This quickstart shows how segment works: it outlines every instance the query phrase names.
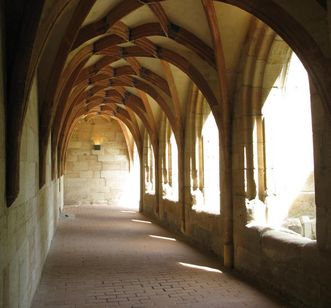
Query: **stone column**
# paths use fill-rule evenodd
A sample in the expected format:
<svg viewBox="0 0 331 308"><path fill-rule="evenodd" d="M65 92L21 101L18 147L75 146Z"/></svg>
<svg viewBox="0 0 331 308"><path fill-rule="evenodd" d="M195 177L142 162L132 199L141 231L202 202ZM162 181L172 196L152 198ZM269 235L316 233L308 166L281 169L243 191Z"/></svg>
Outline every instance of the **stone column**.
<svg viewBox="0 0 331 308"><path fill-rule="evenodd" d="M327 4L328 16L329 32L329 33L330 43L331 41L331 0L327 0Z"/></svg>
<svg viewBox="0 0 331 308"><path fill-rule="evenodd" d="M185 150L183 141L181 141L178 145L178 194L179 204L181 207L181 230L184 234L186 229L185 210L185 203L186 205L185 196Z"/></svg>
<svg viewBox="0 0 331 308"><path fill-rule="evenodd" d="M315 190L317 229L317 243L321 250L331 251L331 205L330 207L331 193L330 187L331 179L331 129L330 114L327 113L324 107L323 103L311 80L312 117L313 131L314 152L315 170Z"/></svg>
<svg viewBox="0 0 331 308"><path fill-rule="evenodd" d="M140 193L139 208L139 212L141 212L142 214L144 205L143 203L145 188L145 174L144 157L144 148L142 152L143 153L139 156L140 164Z"/></svg>

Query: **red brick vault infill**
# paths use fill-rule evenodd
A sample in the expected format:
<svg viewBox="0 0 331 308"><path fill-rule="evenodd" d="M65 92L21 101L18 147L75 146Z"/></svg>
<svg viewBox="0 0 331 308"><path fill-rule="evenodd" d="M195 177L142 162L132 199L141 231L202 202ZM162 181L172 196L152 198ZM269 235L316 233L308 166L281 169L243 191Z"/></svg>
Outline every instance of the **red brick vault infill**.
<svg viewBox="0 0 331 308"><path fill-rule="evenodd" d="M216 260L204 255L186 244L175 239L172 234L156 225L149 222L141 214L125 210L91 206L87 207L66 208L67 217L61 219L58 229L45 265L40 285L36 293L32 308L51 307L61 308L114 307L232 307L281 307L277 303L252 287L223 271L220 264Z"/></svg>

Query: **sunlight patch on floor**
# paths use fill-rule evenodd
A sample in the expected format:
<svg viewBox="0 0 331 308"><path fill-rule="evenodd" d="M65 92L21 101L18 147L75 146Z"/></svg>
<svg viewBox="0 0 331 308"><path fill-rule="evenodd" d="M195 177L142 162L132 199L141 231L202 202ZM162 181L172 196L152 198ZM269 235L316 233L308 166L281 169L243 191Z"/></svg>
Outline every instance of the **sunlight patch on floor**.
<svg viewBox="0 0 331 308"><path fill-rule="evenodd" d="M149 237L157 239L159 239L171 241L176 241L176 239L174 238L160 236L154 235L149 235Z"/></svg>
<svg viewBox="0 0 331 308"><path fill-rule="evenodd" d="M210 272L223 273L223 272L218 269L205 266L203 266L187 263L182 262L178 262L180 265L191 268L198 269Z"/></svg>
<svg viewBox="0 0 331 308"><path fill-rule="evenodd" d="M149 221L141 220L133 219L130 221L134 222L147 224L151 224L151 222Z"/></svg>

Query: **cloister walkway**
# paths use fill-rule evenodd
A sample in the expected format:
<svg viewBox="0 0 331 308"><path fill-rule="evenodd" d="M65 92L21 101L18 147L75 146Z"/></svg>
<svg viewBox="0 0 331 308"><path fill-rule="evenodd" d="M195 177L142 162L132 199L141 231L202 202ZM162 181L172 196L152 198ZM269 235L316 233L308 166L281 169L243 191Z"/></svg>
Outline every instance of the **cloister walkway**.
<svg viewBox="0 0 331 308"><path fill-rule="evenodd" d="M32 308L54 307L58 308L117 307L230 307L281 307L279 303L225 271L217 260L198 251L185 243L175 239L173 234L150 222L142 215L133 211L96 206L66 208L63 213L45 265L41 281L32 304Z"/></svg>

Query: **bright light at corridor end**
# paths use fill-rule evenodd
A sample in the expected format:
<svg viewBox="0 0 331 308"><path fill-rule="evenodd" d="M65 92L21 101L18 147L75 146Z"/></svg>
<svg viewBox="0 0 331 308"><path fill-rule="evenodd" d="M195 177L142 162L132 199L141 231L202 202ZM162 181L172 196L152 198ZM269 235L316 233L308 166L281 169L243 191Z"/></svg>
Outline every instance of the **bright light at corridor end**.
<svg viewBox="0 0 331 308"><path fill-rule="evenodd" d="M210 272L220 273L224 273L218 269L205 266L201 266L193 264L188 263L178 262L180 265L191 268L198 269Z"/></svg>

